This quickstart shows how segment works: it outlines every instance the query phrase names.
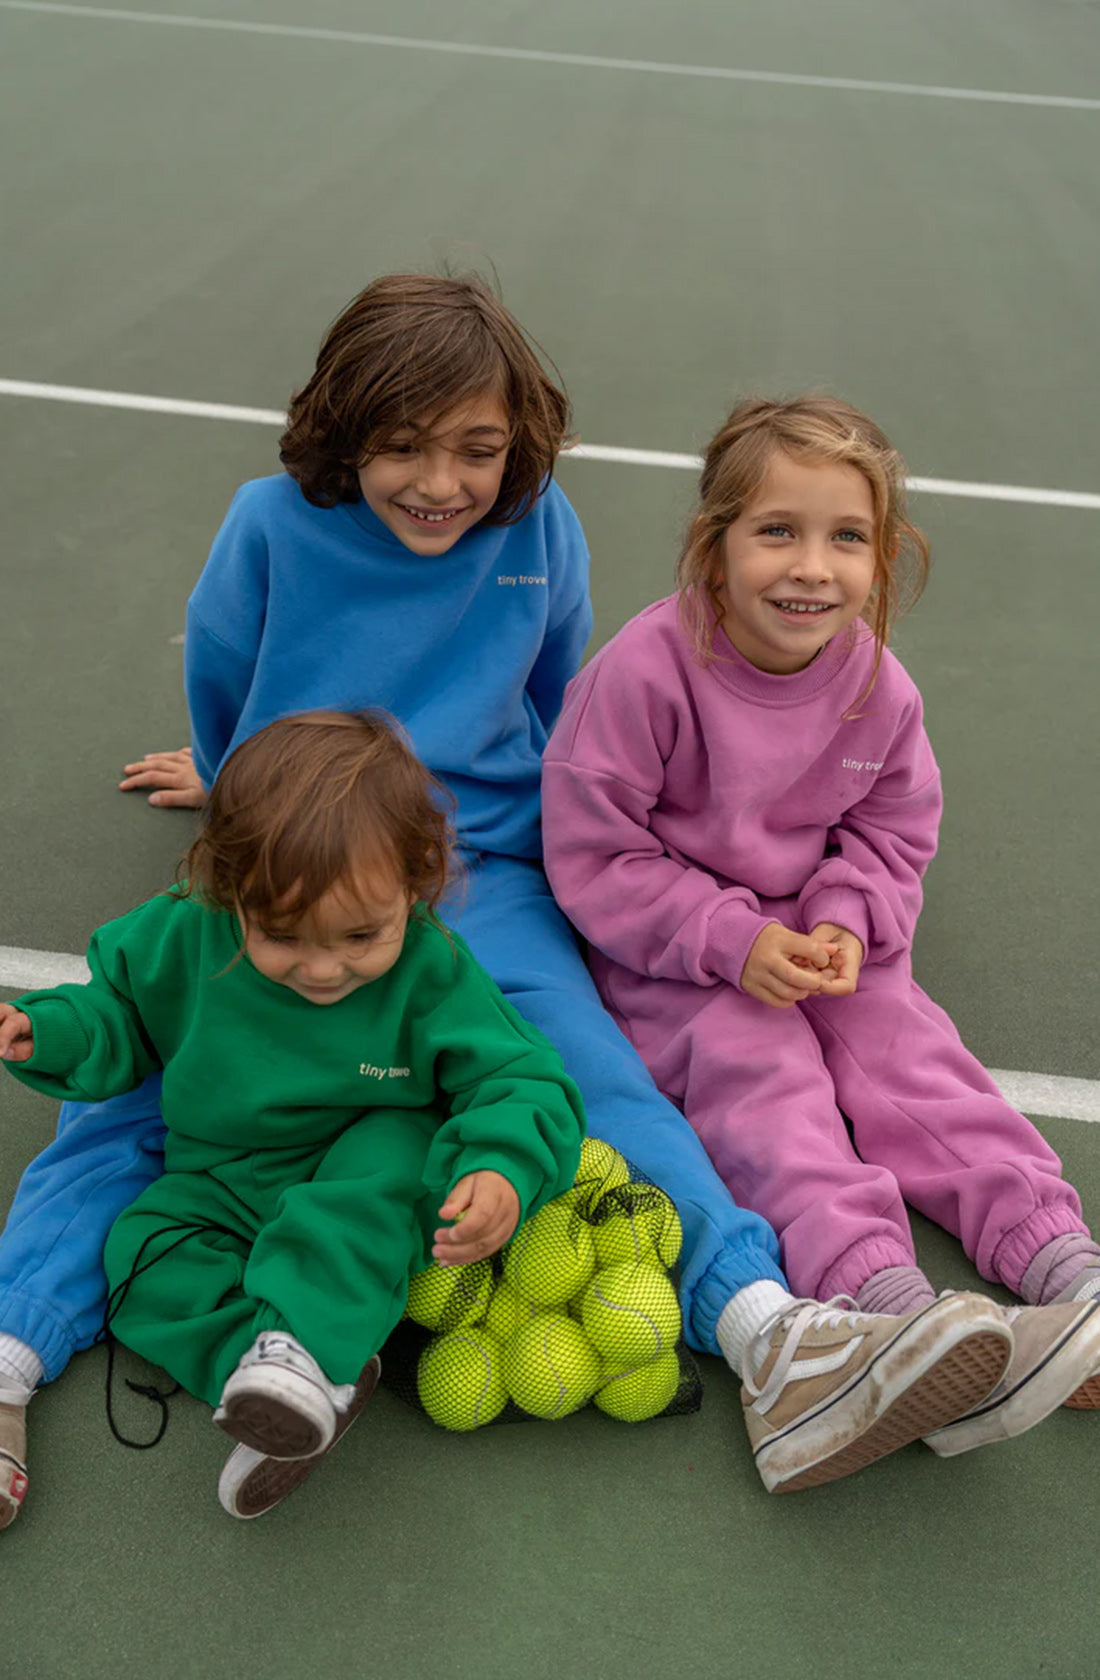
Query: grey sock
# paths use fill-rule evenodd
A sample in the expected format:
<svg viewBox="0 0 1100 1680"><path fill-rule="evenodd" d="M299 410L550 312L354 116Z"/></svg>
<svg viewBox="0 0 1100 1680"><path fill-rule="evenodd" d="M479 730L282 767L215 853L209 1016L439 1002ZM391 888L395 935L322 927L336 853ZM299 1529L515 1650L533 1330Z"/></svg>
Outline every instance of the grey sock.
<svg viewBox="0 0 1100 1680"><path fill-rule="evenodd" d="M1021 1280L1019 1294L1031 1305L1048 1305L1066 1291L1086 1269L1100 1268L1100 1248L1087 1231L1065 1233L1040 1248L1027 1267Z"/></svg>
<svg viewBox="0 0 1100 1680"><path fill-rule="evenodd" d="M925 1275L917 1266L894 1266L875 1273L856 1293L857 1304L862 1312L903 1316L935 1302L936 1292Z"/></svg>

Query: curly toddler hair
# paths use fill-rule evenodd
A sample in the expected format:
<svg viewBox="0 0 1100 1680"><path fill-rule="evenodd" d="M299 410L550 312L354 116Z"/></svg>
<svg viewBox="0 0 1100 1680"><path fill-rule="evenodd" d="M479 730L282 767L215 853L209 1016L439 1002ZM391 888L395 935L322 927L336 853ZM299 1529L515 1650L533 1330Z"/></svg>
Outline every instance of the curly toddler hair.
<svg viewBox="0 0 1100 1680"><path fill-rule="evenodd" d="M416 757L393 721L378 710L353 713L315 712L283 718L258 731L231 754L214 782L201 831L185 858L183 895L193 892L215 908L242 912L248 920L298 921L336 885L367 887L389 875L434 911L452 875L451 796Z"/></svg>

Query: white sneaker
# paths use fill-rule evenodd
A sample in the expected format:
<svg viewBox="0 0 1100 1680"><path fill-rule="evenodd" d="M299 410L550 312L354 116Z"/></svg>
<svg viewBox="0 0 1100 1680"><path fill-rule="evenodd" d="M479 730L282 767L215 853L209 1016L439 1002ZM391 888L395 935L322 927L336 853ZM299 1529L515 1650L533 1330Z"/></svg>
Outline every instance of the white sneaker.
<svg viewBox="0 0 1100 1680"><path fill-rule="evenodd" d="M1028 1430L1063 1404L1089 1410L1100 1405L1100 1299L1036 1307L1018 1306L999 1308L1014 1337L1014 1353L1001 1381L981 1403L945 1427L925 1436L926 1443L940 1456L952 1456L982 1445L1010 1439Z"/></svg>
<svg viewBox="0 0 1100 1680"><path fill-rule="evenodd" d="M355 1386L355 1397L348 1409L338 1417L333 1438L328 1447L312 1457L290 1461L277 1459L240 1444L233 1449L223 1468L218 1485L218 1498L224 1510L237 1519L252 1519L265 1514L297 1488L328 1455L357 1418L376 1388L381 1370L381 1361L376 1354L365 1366Z"/></svg>
<svg viewBox="0 0 1100 1680"><path fill-rule="evenodd" d="M797 1300L777 1315L750 1344L744 1362L742 1399L745 1421L759 1474L769 1491L788 1492L836 1480L917 1439L975 1406L999 1380L1012 1351L1012 1334L999 1308L982 1296L961 1293L946 1296L906 1316L865 1314L843 1296L827 1304Z"/></svg>
<svg viewBox="0 0 1100 1680"><path fill-rule="evenodd" d="M263 1332L228 1379L213 1421L241 1443L266 1457L282 1460L296 1460L322 1454L335 1438L338 1417L348 1410L356 1394L355 1384L335 1385L328 1380L315 1360L296 1339L282 1332Z"/></svg>

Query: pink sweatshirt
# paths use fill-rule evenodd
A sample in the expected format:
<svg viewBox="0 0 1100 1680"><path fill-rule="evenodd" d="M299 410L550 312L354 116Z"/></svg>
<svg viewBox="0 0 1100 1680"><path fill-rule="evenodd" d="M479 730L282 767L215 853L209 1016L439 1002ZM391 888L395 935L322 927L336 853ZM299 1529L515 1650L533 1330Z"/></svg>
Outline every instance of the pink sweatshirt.
<svg viewBox="0 0 1100 1680"><path fill-rule="evenodd" d="M874 688L852 718L845 717L869 680L874 651L869 631L836 637L804 671L789 676L767 674L746 661L716 627L713 664L700 666L680 621L676 596L644 609L573 680L543 760L543 831L546 868L557 900L597 951L636 974L709 986L722 981L737 986L751 946L765 925L778 919L804 933L823 921L845 927L862 939L866 962L884 961L909 949L922 900L921 877L935 850L941 803L938 771L923 727L920 694L893 654L884 653Z"/></svg>

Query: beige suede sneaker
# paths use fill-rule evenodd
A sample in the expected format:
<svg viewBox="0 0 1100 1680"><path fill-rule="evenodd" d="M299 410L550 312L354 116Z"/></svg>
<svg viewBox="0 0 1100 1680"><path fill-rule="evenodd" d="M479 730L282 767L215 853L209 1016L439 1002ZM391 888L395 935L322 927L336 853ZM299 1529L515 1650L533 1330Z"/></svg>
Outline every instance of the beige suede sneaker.
<svg viewBox="0 0 1100 1680"><path fill-rule="evenodd" d="M939 1456L952 1456L986 1444L1007 1440L1025 1432L1063 1404L1085 1410L1100 1407L1100 1298L1035 1307L1015 1306L1000 1309L1014 1336L1014 1353L1001 1379L984 1400L948 1426L926 1436L927 1443Z"/></svg>
<svg viewBox="0 0 1100 1680"><path fill-rule="evenodd" d="M839 1479L935 1430L978 1405L998 1382L1012 1354L1012 1332L999 1306L981 1296L957 1292L906 1316L863 1314L844 1296L825 1304L800 1300L778 1314L750 1344L742 1373L744 1416L759 1473L769 1491L790 1492Z"/></svg>

